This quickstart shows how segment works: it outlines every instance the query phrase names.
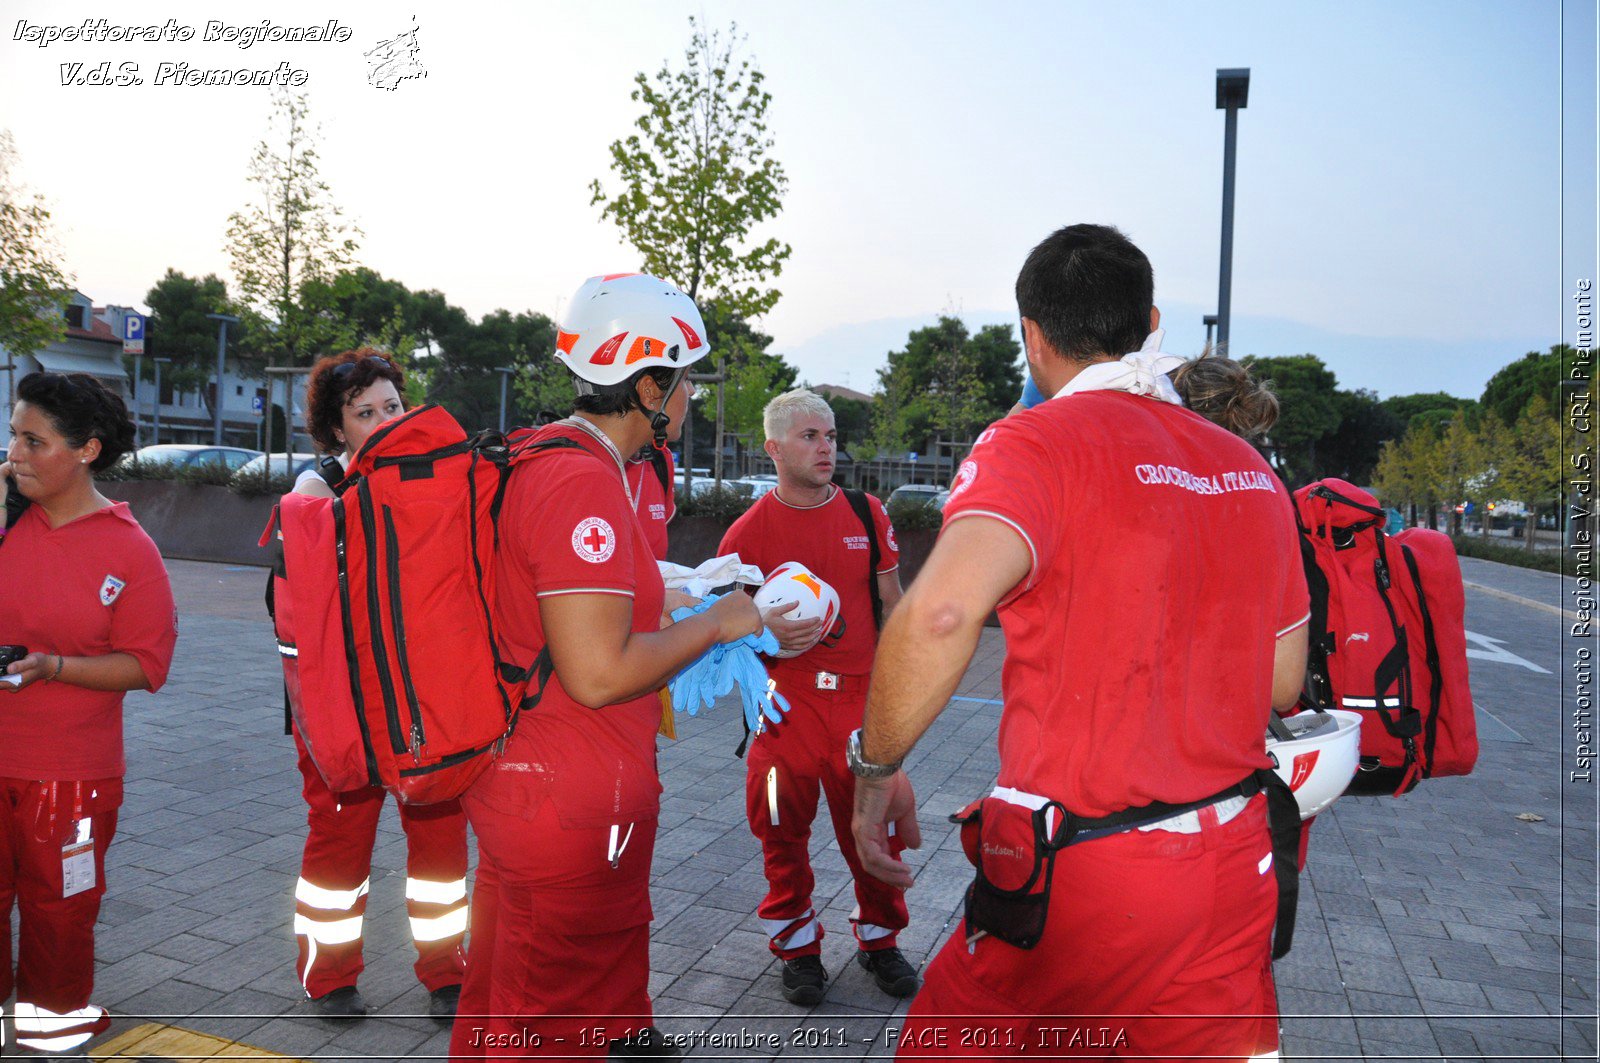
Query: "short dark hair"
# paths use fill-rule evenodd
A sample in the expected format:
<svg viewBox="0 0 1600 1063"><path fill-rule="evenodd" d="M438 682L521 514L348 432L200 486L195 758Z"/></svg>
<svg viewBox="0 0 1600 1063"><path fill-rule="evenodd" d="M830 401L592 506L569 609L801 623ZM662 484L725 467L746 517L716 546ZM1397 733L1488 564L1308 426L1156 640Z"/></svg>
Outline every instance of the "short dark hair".
<svg viewBox="0 0 1600 1063"><path fill-rule="evenodd" d="M1020 314L1036 323L1051 346L1063 356L1076 361L1090 361L1105 354L1116 358L1139 349L1148 335L1153 298L1153 273L1148 258L1115 227L1080 223L1059 229L1032 249L1017 278L1016 295Z"/></svg>
<svg viewBox="0 0 1600 1063"><path fill-rule="evenodd" d="M84 447L91 438L100 439L101 451L89 466L96 473L108 467L135 447L135 429L123 399L93 376L81 373L65 374L34 372L22 378L17 387L16 398L40 409L72 448Z"/></svg>
<svg viewBox="0 0 1600 1063"><path fill-rule="evenodd" d="M370 347L362 347L323 358L316 363L307 384L305 410L306 429L323 453L336 454L344 449L334 433L343 427L343 408L350 398L380 379L389 380L395 387L405 406L405 385L403 373L387 354Z"/></svg>
<svg viewBox="0 0 1600 1063"><path fill-rule="evenodd" d="M643 377L649 375L664 392L670 386L677 369L673 368L650 367L640 370L621 384L601 389L589 395L580 394L576 396L573 410L598 416L623 415L634 409L644 410L643 404L638 397L638 385Z"/></svg>

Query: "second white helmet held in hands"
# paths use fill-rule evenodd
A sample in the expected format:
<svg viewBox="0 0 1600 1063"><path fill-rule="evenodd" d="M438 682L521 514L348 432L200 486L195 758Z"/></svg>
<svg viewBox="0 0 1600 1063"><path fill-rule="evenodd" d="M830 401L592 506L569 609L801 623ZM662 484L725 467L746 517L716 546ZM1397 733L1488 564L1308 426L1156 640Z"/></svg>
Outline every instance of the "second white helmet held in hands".
<svg viewBox="0 0 1600 1063"><path fill-rule="evenodd" d="M822 622L816 637L810 644L800 649L778 651L774 656L781 658L793 657L810 650L819 641L830 633L839 619L841 605L837 591L799 562L787 562L774 569L754 597L754 603L763 614L774 609L787 620L818 620Z"/></svg>

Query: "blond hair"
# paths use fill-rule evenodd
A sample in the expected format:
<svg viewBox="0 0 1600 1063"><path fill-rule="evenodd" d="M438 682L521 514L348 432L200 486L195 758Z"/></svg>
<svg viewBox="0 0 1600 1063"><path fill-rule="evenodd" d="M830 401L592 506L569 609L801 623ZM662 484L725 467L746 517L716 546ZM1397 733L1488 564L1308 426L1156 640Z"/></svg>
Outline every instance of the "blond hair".
<svg viewBox="0 0 1600 1063"><path fill-rule="evenodd" d="M766 439L771 440L780 438L788 432L796 416L803 414L825 415L833 421L834 413L825 398L806 388L798 388L779 395L769 401L763 412L763 427Z"/></svg>

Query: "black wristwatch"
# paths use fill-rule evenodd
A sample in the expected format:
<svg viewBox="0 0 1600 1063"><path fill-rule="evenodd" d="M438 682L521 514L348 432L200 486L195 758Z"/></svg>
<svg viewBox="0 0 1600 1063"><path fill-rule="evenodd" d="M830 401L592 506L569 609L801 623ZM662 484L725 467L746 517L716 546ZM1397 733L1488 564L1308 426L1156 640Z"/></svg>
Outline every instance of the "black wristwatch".
<svg viewBox="0 0 1600 1063"><path fill-rule="evenodd" d="M848 738L846 751L847 765L852 774L862 779L881 779L890 777L900 770L903 758L890 764L875 764L864 759L861 746L861 729L857 728Z"/></svg>

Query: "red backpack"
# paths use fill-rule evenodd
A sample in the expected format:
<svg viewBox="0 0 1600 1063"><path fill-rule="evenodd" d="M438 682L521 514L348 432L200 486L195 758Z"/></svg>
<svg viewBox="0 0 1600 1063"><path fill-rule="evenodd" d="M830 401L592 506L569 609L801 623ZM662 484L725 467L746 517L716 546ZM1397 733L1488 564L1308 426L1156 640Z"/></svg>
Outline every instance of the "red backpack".
<svg viewBox="0 0 1600 1063"><path fill-rule="evenodd" d="M1474 708L1469 687L1464 620L1464 591L1454 545L1446 535L1425 529L1411 529L1389 538L1383 530L1387 515L1372 495L1341 480L1329 478L1294 492L1311 605L1308 695L1315 703L1360 712L1362 765L1351 788L1361 791L1405 793L1425 777L1470 774L1478 753Z"/></svg>
<svg viewBox="0 0 1600 1063"><path fill-rule="evenodd" d="M509 473L519 463L551 447L580 447L565 438L531 444L524 433L511 443L495 432L469 438L444 408L429 403L381 425L357 453L335 500L288 494L278 506L262 542L276 531L282 542L281 574L275 581L276 621L291 712L314 761L331 790L340 791L381 784L407 804L427 804L458 797L482 773L514 727L519 713L537 702L552 669L547 651L523 668L501 659L493 630L494 562L499 508Z"/></svg>

